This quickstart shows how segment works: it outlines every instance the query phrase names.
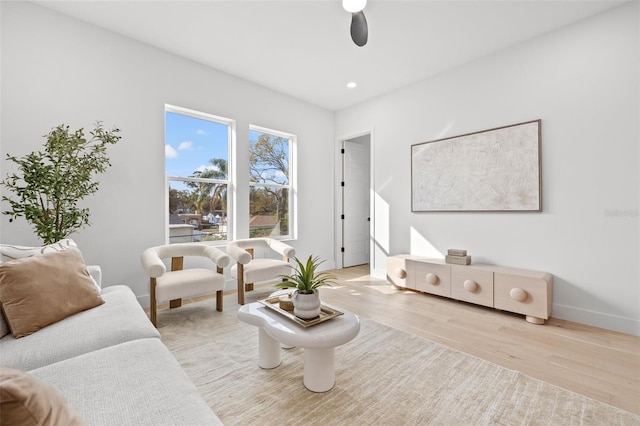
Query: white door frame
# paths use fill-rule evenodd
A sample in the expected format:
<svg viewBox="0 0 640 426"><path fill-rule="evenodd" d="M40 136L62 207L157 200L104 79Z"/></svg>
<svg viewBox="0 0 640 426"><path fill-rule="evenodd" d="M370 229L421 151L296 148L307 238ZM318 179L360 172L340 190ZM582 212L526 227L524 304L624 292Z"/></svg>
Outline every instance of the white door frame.
<svg viewBox="0 0 640 426"><path fill-rule="evenodd" d="M371 219L369 226L370 237L369 244L369 260L370 270L373 266L373 260L374 250L373 243L375 239L374 231L375 227L374 204L374 160L374 133L373 129L367 129L359 132L351 133L341 136L335 138L335 181L334 188L336 209L335 214L335 263L337 269L343 268L343 258L341 250L343 246L342 223L341 215L343 210L342 189L342 155L341 150L343 146L343 141L352 139L369 134L369 152L370 156L369 160L370 178L369 216Z"/></svg>

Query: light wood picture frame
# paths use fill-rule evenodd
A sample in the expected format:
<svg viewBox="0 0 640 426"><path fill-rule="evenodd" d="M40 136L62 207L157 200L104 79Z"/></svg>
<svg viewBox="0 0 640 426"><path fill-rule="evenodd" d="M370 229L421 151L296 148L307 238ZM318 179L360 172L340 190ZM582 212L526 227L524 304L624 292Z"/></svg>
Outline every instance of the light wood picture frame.
<svg viewBox="0 0 640 426"><path fill-rule="evenodd" d="M454 212L519 211L542 212L541 171L541 119L417 144L411 145L411 166L412 212Z"/></svg>

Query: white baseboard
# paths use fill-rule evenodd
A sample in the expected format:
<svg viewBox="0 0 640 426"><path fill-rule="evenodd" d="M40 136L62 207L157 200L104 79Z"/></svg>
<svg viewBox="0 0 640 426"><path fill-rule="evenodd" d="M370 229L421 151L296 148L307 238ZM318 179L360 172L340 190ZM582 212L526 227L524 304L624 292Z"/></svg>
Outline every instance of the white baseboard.
<svg viewBox="0 0 640 426"><path fill-rule="evenodd" d="M589 325L597 327L633 335L640 336L640 321L630 318L626 318L598 312L586 310L559 304L553 304L552 318L556 318Z"/></svg>
<svg viewBox="0 0 640 426"><path fill-rule="evenodd" d="M372 269L370 273L372 277L385 280L387 279L386 270L387 269Z"/></svg>
<svg viewBox="0 0 640 426"><path fill-rule="evenodd" d="M228 292L235 292L237 288L237 282L235 279L227 278L225 282L225 286L224 290L225 294ZM147 292L146 294L136 296L138 301L143 308L150 308L150 296ZM261 283L255 283L256 288L260 287ZM267 284L266 280L264 283Z"/></svg>
<svg viewBox="0 0 640 426"><path fill-rule="evenodd" d="M640 336L640 321L634 319L621 317L603 313L581 309L565 305L557 304L553 304L553 308L552 317L556 318L589 325L597 327L633 335ZM143 308L148 308L150 304L149 294L137 296L138 301ZM380 279L386 279L386 270L375 269L370 272L372 277ZM235 280L227 280L225 290L235 289Z"/></svg>

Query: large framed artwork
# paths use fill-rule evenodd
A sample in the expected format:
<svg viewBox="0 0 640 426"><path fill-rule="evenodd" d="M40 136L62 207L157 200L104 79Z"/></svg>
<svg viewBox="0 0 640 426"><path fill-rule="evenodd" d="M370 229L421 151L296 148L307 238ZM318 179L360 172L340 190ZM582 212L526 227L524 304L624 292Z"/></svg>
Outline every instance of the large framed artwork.
<svg viewBox="0 0 640 426"><path fill-rule="evenodd" d="M541 186L541 119L527 122L411 145L412 207L413 212L492 211L542 211Z"/></svg>

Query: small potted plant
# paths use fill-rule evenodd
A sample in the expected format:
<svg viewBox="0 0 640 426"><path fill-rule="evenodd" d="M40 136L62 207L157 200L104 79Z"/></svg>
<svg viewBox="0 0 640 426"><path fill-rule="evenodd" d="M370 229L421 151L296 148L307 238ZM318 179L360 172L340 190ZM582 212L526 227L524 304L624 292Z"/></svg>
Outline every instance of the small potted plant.
<svg viewBox="0 0 640 426"><path fill-rule="evenodd" d="M335 277L327 272L318 271L318 267L325 261L320 261L318 257L314 257L310 255L306 263L302 263L296 256L295 260L297 264L292 275L282 275L283 281L275 286L279 288L291 288L295 289L292 296L292 302L294 306L294 314L298 317L304 319L309 319L317 317L320 314L321 306L318 289L320 286L333 284Z"/></svg>

